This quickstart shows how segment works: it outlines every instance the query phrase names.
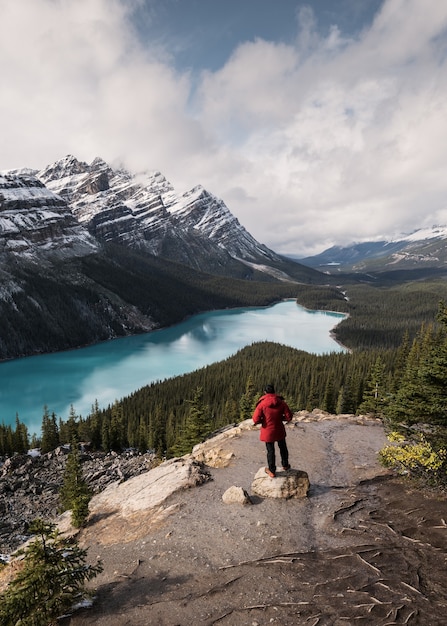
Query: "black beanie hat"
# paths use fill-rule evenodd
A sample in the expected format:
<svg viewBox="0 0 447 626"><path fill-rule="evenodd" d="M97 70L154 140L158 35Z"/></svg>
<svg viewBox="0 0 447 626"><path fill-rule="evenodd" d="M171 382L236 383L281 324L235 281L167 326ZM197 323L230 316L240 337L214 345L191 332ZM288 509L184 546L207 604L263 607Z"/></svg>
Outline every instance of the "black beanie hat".
<svg viewBox="0 0 447 626"><path fill-rule="evenodd" d="M271 384L269 384L265 386L265 393L270 394L275 393L274 386Z"/></svg>

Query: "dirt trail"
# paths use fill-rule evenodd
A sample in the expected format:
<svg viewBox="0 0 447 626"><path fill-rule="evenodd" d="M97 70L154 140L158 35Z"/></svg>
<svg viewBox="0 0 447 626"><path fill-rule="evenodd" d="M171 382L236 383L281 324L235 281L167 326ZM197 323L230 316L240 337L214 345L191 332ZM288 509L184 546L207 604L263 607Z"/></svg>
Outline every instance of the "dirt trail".
<svg viewBox="0 0 447 626"><path fill-rule="evenodd" d="M245 488L251 495L251 484L256 471L265 464L265 449L256 430L246 431L224 444L236 455L228 468L211 470L213 480L197 488L173 495L166 504L176 513L155 524L148 519L138 537L127 542L125 534L118 537L95 534L95 525L87 529L81 538L92 557L101 556L106 570L94 581L99 593L94 606L64 621L71 626L88 624L105 625L209 626L324 625L370 624L376 626L391 624L434 626L446 624L445 560L447 543L447 501L428 497L412 490L378 466L376 454L386 440L381 425L373 420L340 418L296 422L287 430L291 467L308 471L311 487L308 498L297 500L263 499L252 495L253 505L224 505L221 494L233 484Z"/></svg>

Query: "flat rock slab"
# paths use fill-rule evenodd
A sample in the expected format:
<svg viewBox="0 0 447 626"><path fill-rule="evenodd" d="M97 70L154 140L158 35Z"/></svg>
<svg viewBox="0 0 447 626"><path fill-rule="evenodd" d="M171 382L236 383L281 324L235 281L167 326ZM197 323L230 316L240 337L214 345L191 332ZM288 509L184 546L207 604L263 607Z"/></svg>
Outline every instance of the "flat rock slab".
<svg viewBox="0 0 447 626"><path fill-rule="evenodd" d="M270 498L281 498L285 499L296 498L302 498L307 496L310 486L309 478L306 472L295 469L277 472L275 479L270 477L266 474L264 466L257 471L251 486L252 492L260 496Z"/></svg>
<svg viewBox="0 0 447 626"><path fill-rule="evenodd" d="M92 498L89 509L91 514L103 514L112 511L126 517L138 511L146 511L159 506L170 496L177 491L198 486L211 479L209 474L201 464L189 458L183 457L170 460L147 472L122 483L117 482L110 485L102 492Z"/></svg>

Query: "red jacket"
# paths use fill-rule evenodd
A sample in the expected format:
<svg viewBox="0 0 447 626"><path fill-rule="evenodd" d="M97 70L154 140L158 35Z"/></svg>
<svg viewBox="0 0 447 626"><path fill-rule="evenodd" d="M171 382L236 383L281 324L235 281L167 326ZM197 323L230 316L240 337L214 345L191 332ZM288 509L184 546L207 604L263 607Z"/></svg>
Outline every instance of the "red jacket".
<svg viewBox="0 0 447 626"><path fill-rule="evenodd" d="M286 437L286 433L283 420L289 422L292 418L292 412L282 397L274 393L262 396L258 402L252 417L254 424L261 424L260 435L260 440L266 442L273 442L281 440Z"/></svg>

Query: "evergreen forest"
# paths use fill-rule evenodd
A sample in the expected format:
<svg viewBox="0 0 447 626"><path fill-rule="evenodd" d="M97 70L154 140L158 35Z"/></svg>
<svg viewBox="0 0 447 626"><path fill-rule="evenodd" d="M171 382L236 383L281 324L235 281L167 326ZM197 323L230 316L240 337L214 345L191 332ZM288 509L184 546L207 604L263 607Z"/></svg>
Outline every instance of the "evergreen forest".
<svg viewBox="0 0 447 626"><path fill-rule="evenodd" d="M272 382L294 411L320 409L333 413L370 413L382 418L389 429L413 436L419 436L422 430L436 450L442 451L447 443L447 308L447 284L440 279L429 281L411 281L398 284L351 284L345 289L328 286L294 285L297 303L312 309L336 310L348 313L348 317L336 328L335 336L350 352L315 355L274 343L264 342L249 345L228 359L185 375L153 383L104 408L95 404L87 416L77 415L73 406L67 419L56 415L47 407L43 407L42 434L30 441L26 428L17 417L15 427L0 426L0 455L26 451L29 446L40 446L43 453L73 440L90 442L92 448L118 451L131 447L141 451L152 450L162 458L188 453L193 445L219 429L251 417L254 406L267 382Z"/></svg>

